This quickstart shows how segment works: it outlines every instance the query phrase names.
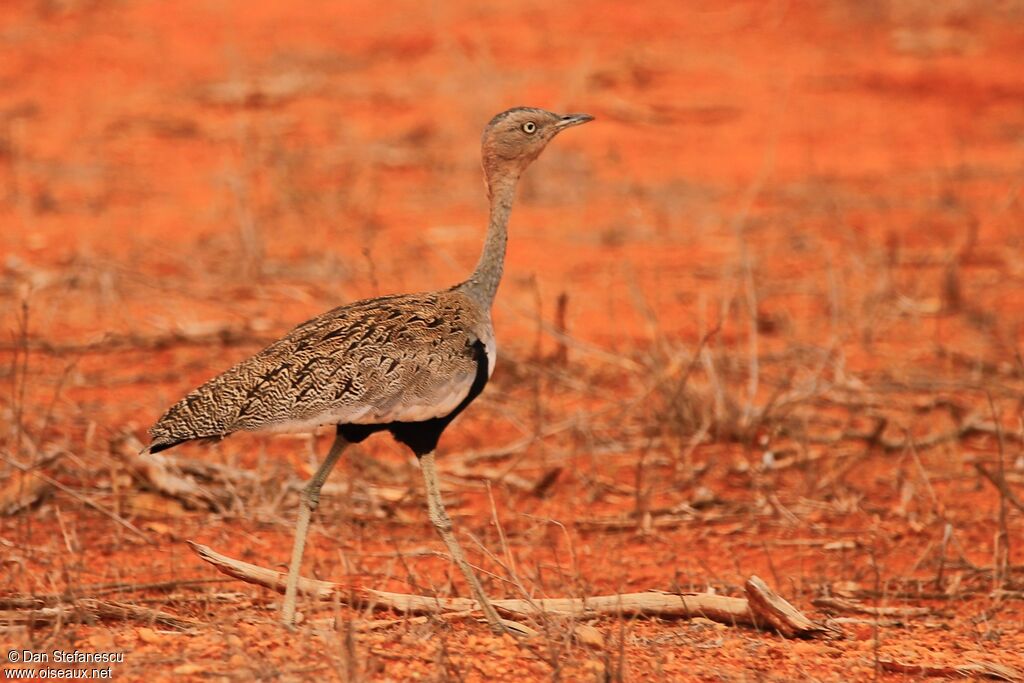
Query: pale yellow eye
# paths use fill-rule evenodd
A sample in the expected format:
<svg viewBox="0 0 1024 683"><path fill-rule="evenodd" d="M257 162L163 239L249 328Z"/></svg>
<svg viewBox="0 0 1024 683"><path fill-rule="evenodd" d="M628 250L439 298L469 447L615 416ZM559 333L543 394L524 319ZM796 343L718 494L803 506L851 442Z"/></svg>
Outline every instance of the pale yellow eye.
<svg viewBox="0 0 1024 683"><path fill-rule="evenodd" d="M522 130L528 134L532 134L536 131L537 127L535 123L530 120L522 125Z"/></svg>

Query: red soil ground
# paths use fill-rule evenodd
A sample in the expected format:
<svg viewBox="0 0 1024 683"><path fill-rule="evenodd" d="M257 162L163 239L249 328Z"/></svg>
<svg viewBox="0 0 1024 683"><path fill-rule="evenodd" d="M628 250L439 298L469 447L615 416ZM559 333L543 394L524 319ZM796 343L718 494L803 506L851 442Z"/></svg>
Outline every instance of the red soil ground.
<svg viewBox="0 0 1024 683"><path fill-rule="evenodd" d="M198 620L190 630L119 618L25 622L25 608L1 612L4 648L124 651L117 679L814 680L915 679L978 662L1024 669L1024 514L978 467L1024 499L1021 411L1024 328L1024 4L844 2L632 3L447 3L38 0L0 3L0 379L0 473L10 494L17 464L37 464L60 487L34 506L0 518L0 600L60 593L70 601L99 596L98 584L120 584L107 598ZM478 133L491 114L518 103L595 114L597 121L561 137L528 172L514 215L506 275L494 314L502 356L488 392L445 434L440 463L457 529L480 540L471 553L495 596L578 596L651 589L732 592L754 573L819 621L837 617L812 601L828 594L858 598L868 607L927 608L919 617L855 616L839 637L806 641L703 621L597 618L604 646L576 643L557 622L531 644L497 638L473 621L424 622L304 603L305 624L289 636L275 622L279 596L238 582L190 584L220 576L186 549L189 538L262 566L280 567L288 556L297 485L311 473L328 439L233 437L217 446L182 446L180 458L228 466L229 503L215 514L144 489L131 471L131 446L172 400L306 318L358 297L447 286L468 272L480 246L486 210L478 164ZM425 516L416 465L386 438L374 438L336 470L311 535L304 573L352 585L431 595L465 594ZM381 617L395 622L372 632L360 625Z"/></svg>

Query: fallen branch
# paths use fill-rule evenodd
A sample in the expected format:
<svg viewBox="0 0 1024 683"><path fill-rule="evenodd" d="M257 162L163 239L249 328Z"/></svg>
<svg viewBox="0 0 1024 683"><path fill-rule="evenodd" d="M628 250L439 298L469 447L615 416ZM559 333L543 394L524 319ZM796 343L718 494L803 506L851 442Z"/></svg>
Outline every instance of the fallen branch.
<svg viewBox="0 0 1024 683"><path fill-rule="evenodd" d="M786 636L791 637L820 632L823 629L810 620L784 599L772 591L763 580L755 575L750 577L744 584L744 589L749 605L749 610L754 618L757 626L764 629L765 623Z"/></svg>
<svg viewBox="0 0 1024 683"><path fill-rule="evenodd" d="M30 470L15 472L0 489L0 515L14 515L33 506L45 497L54 488L51 484Z"/></svg>
<svg viewBox="0 0 1024 683"><path fill-rule="evenodd" d="M836 612L850 614L866 615L880 617L890 617L901 618L925 616L935 614L933 609L925 607L900 607L896 606L886 607L875 607L864 605L854 601L835 597L820 597L812 600L812 604Z"/></svg>
<svg viewBox="0 0 1024 683"><path fill-rule="evenodd" d="M1010 488L1004 477L1001 473L992 473L980 463L974 463L974 469L996 487L1005 500L1013 505L1020 511L1024 512L1024 504L1014 493Z"/></svg>
<svg viewBox="0 0 1024 683"><path fill-rule="evenodd" d="M1017 670L1007 666L991 662L972 662L960 664L942 665L912 664L885 658L880 658L877 663L884 671L909 674L917 676L940 677L980 677L1008 681L1019 681L1024 679L1024 674Z"/></svg>
<svg viewBox="0 0 1024 683"><path fill-rule="evenodd" d="M830 446L849 441L861 441L873 448L878 448L886 452L901 452L910 447L911 443L920 451L940 446L952 442L960 441L973 436L997 436L1001 432L999 425L984 421L974 413L962 419L955 428L933 432L916 438L908 435L896 437L888 436L884 429L889 425L883 420L869 430L843 430L839 434L823 436L795 432L788 428L783 427L780 433L809 444ZM1009 440L1024 441L1024 436L1013 432L1003 432L1003 438Z"/></svg>
<svg viewBox="0 0 1024 683"><path fill-rule="evenodd" d="M420 596L405 596L363 589L364 598L350 596L343 586L329 582L299 576L298 594L310 595L321 601L336 600L340 603L358 607L371 606L382 609L389 608L405 613L418 614L441 612L467 612L476 609L476 601L465 598L437 599ZM224 573L240 580L269 588L283 594L286 588L286 574L233 559L215 552L207 546L188 541L190 548L198 555ZM527 636L537 635L533 629L516 622L502 620L508 628ZM423 602L413 601L403 605L400 600L389 600L389 596L416 598Z"/></svg>
<svg viewBox="0 0 1024 683"><path fill-rule="evenodd" d="M810 620L770 589L756 575L745 583L746 599L708 594L678 594L653 591L581 598L555 598L531 600L508 599L491 601L499 612L512 617L530 616L543 613L583 619L604 615L671 618L701 617L729 625L743 625L780 632L788 636L812 637L824 633L827 628ZM300 577L298 587L300 593L322 601L336 601L355 608L388 609L407 614L468 612L478 610L477 601L467 598L444 598L386 592L363 588L353 589L331 582ZM283 593L286 585L286 574L230 558L214 551L207 546L188 541L191 549L202 559L229 576Z"/></svg>
<svg viewBox="0 0 1024 683"><path fill-rule="evenodd" d="M132 436L128 435L115 445L116 450L131 470L134 476L149 488L171 498L178 500L190 509L205 509L215 511L221 509L228 496L225 492L215 492L199 485L192 476L182 473L178 467L163 454L142 453L143 445Z"/></svg>
<svg viewBox="0 0 1024 683"><path fill-rule="evenodd" d="M2 457L7 463L17 469L0 489L0 515L14 515L33 506L39 502L55 488L54 484L45 476L44 470L56 462L60 457L59 453L39 458L33 463L29 465L22 465L9 456ZM37 450L33 444L33 450Z"/></svg>
<svg viewBox="0 0 1024 683"><path fill-rule="evenodd" d="M395 619L378 619L353 623L352 627L355 632L366 633L388 629L399 625L406 626L425 624L433 620L439 620L445 622L451 622L470 619L476 620L480 617L471 610L460 612L453 612L435 613L428 616L418 616ZM576 641L586 646L596 648L603 647L604 642L603 635L595 627L584 624L575 624L572 630L573 636ZM315 622L317 628L325 630L338 630L339 623L336 617L322 619ZM504 621L508 624L512 624L520 629L527 628L515 622ZM528 635L533 636L538 633L530 629Z"/></svg>
<svg viewBox="0 0 1024 683"><path fill-rule="evenodd" d="M910 621L896 618L862 617L836 617L829 619L828 623L841 627L846 626L876 628L904 628L911 624L916 628L941 629L948 629L948 623L943 621L922 621L917 619Z"/></svg>
<svg viewBox="0 0 1024 683"><path fill-rule="evenodd" d="M152 539L146 534L133 524L119 515L71 488L52 478L38 469L34 469L20 464L8 457L0 453L0 457L23 472L27 472L31 470L33 474L47 485L60 491L80 502L90 507L111 519L138 536L142 540L149 544L153 543Z"/></svg>
<svg viewBox="0 0 1024 683"><path fill-rule="evenodd" d="M127 620L182 629L192 628L201 625L198 621L182 617L159 610L142 607L126 603L87 598L70 603L32 609L20 609L0 611L0 625L6 626L17 625L37 625L45 623L79 623L107 619Z"/></svg>
<svg viewBox="0 0 1024 683"><path fill-rule="evenodd" d="M680 515L655 515L651 514L648 520L640 520L631 515L620 515L611 517L584 519L576 519L573 526L581 530L594 530L610 532L617 531L635 531L646 523L648 529L660 529L675 528L698 521L702 521L699 515L684 514Z"/></svg>
<svg viewBox="0 0 1024 683"><path fill-rule="evenodd" d="M240 329L225 326L214 330L193 332L186 330L179 330L160 335L150 336L135 334L105 334L102 338L87 342L63 344L58 344L42 339L32 339L27 342L28 349L36 353L58 356L85 354L103 354L142 350L155 351L184 346L196 346L204 348L217 344L227 347L264 345L273 339L245 328ZM20 348L20 344L0 342L0 351L12 351Z"/></svg>

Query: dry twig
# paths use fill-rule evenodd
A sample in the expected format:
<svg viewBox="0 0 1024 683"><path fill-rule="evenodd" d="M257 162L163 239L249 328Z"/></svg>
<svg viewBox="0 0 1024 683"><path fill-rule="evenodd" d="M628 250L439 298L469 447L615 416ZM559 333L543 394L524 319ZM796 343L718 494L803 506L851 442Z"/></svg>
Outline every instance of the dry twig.
<svg viewBox="0 0 1024 683"><path fill-rule="evenodd" d="M985 478L994 485L1006 501L1010 503L1020 511L1024 512L1024 503L1016 496L1007 483L1005 475L999 474L994 474L988 470L980 463L974 463L974 469Z"/></svg>
<svg viewBox="0 0 1024 683"><path fill-rule="evenodd" d="M885 671L908 674L916 676L939 677L951 678L955 677L966 678L980 677L1006 681L1020 681L1024 678L1024 674L1011 667L991 662L972 662L957 664L942 665L912 664L888 658L880 658L877 663Z"/></svg>
<svg viewBox="0 0 1024 683"><path fill-rule="evenodd" d="M13 515L31 507L42 499L54 487L30 469L25 471L16 471L0 489L0 515Z"/></svg>
<svg viewBox="0 0 1024 683"><path fill-rule="evenodd" d="M606 615L642 617L683 618L701 617L731 625L743 625L776 630L788 636L814 637L825 632L826 628L810 620L782 598L774 593L757 577L752 577L745 583L746 599L708 594L677 594L651 591L647 592L577 598L555 598L531 600L506 599L491 601L498 611L510 616L531 616L539 612L573 617L577 619ZM299 591L320 601L336 600L351 607L385 609L410 614L448 613L473 611L477 609L476 601L468 598L445 598L395 593L366 589L355 591L336 583L299 577ZM286 579L283 573L230 558L214 551L206 546L189 541L189 546L202 559L229 576L283 593Z"/></svg>
<svg viewBox="0 0 1024 683"><path fill-rule="evenodd" d="M134 437L130 436L122 440L118 450L136 477L153 489L165 495L180 501L190 508L216 510L227 496L224 492L214 492L199 485L192 476L185 474L169 459L161 454L141 453L143 446Z"/></svg>
<svg viewBox="0 0 1024 683"><path fill-rule="evenodd" d="M6 626L26 624L31 625L83 622L107 619L127 620L149 624L158 624L174 628L185 629L199 626L200 622L159 610L142 607L128 603L102 600L91 598L84 598L71 603L40 607L31 606L31 598L26 601L31 608L0 611L0 625Z"/></svg>
<svg viewBox="0 0 1024 683"><path fill-rule="evenodd" d="M835 597L820 597L812 600L813 605L840 613L876 616L877 617L893 617L900 618L926 616L935 613L932 609L925 607L872 607L853 601Z"/></svg>

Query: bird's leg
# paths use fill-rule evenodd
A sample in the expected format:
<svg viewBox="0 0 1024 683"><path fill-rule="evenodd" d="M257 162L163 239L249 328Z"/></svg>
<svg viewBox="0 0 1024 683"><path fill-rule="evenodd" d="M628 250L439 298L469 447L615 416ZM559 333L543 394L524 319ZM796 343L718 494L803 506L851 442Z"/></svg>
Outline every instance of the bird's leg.
<svg viewBox="0 0 1024 683"><path fill-rule="evenodd" d="M348 444L341 434L337 434L326 458L302 491L291 559L287 579L285 596L282 611L282 621L287 626L292 626L294 622L298 581L311 516L319 504L320 491L327 477Z"/></svg>
<svg viewBox="0 0 1024 683"><path fill-rule="evenodd" d="M464 554L452 530L452 523L443 505L435 463L435 456L433 452L420 457L420 463L424 478L430 520L446 545L452 558L469 584L474 597L479 604L491 628L495 633L500 634L508 632L497 612L484 593L481 585L472 568L465 558Z"/></svg>

